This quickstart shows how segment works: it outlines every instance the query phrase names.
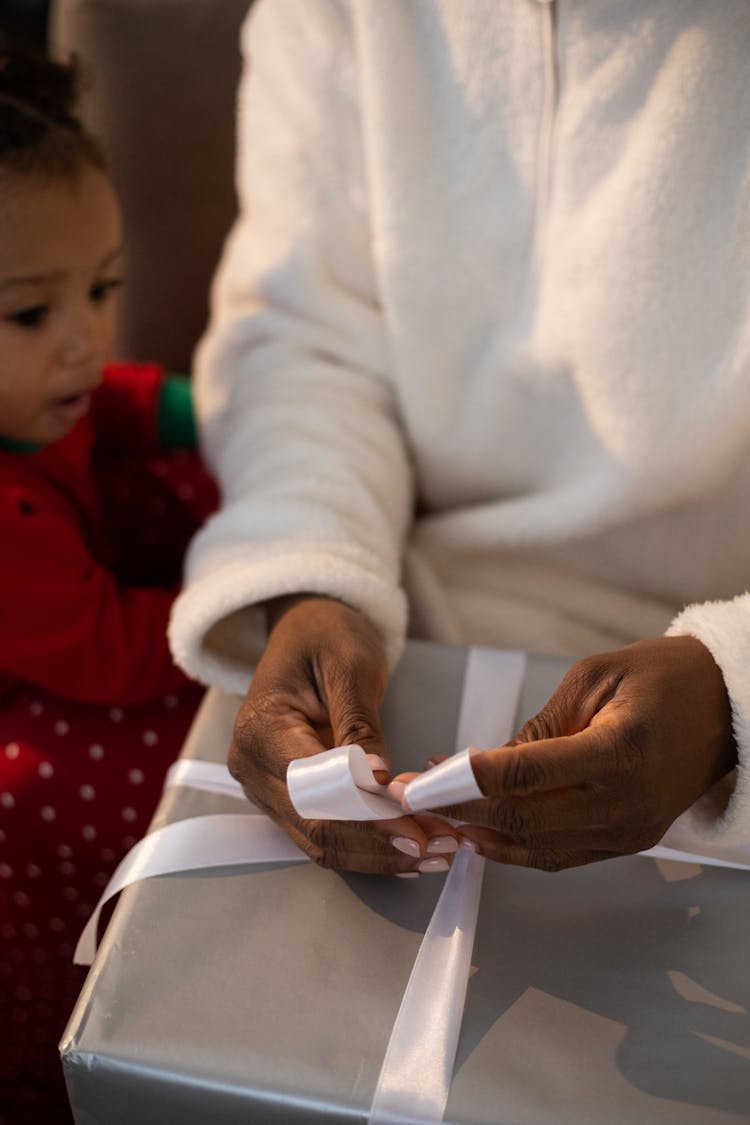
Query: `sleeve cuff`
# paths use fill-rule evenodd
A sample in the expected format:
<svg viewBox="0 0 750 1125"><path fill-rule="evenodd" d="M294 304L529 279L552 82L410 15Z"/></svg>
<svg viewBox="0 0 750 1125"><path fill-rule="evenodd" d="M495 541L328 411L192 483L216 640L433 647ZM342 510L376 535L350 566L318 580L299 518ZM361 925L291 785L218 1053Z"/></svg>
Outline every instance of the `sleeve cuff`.
<svg viewBox="0 0 750 1125"><path fill-rule="evenodd" d="M159 441L167 448L196 448L197 440L191 382L187 377L171 374L163 379L160 389L157 413L157 424Z"/></svg>
<svg viewBox="0 0 750 1125"><path fill-rule="evenodd" d="M174 604L169 629L169 638L175 660L189 675L203 683L231 692L244 694L256 663L262 654L266 640L264 615L261 611L262 604L273 598L303 591L336 598L359 610L373 622L383 637L389 668L394 666L402 652L406 632L407 608L405 595L382 578L351 559L343 559L340 554L311 553L293 549L260 558L237 558L188 584Z"/></svg>
<svg viewBox="0 0 750 1125"><path fill-rule="evenodd" d="M750 634L750 594L746 593L731 600L690 605L675 618L667 631L666 636L692 635L707 647L722 672L730 700L734 733L738 751L738 765L735 771L716 784L693 805L686 815L691 827L705 839L727 844L750 841Z"/></svg>

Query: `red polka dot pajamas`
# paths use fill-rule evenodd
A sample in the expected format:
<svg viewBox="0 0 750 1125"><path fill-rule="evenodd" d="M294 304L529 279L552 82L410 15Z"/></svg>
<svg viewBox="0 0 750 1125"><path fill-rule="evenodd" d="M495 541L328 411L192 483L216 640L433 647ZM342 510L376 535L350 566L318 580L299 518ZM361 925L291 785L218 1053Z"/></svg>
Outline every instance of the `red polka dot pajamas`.
<svg viewBox="0 0 750 1125"><path fill-rule="evenodd" d="M0 1123L69 1121L56 1046L85 974L70 961L77 937L116 864L147 828L166 769L179 752L202 693L173 665L166 640L166 627L188 538L216 504L216 491L193 450L171 450L161 445L158 426L165 379L159 367L139 365L112 365L89 413L64 440L34 452L0 451L0 947Z"/></svg>

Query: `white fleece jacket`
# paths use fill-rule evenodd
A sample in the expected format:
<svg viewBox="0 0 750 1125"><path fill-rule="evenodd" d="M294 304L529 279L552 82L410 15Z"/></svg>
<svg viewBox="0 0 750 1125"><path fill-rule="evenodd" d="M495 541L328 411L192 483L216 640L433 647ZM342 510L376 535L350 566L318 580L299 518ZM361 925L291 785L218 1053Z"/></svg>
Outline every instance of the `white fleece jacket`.
<svg viewBox="0 0 750 1125"><path fill-rule="evenodd" d="M185 589L175 605L170 634L177 661L203 681L242 691L264 641L258 602L289 591L318 591L359 606L381 629L393 661L401 650L409 607L411 633L449 642L490 644L577 656L668 630L693 633L710 646L730 689L742 764L750 754L750 392L750 7L743 0L273 0L259 0L243 31L247 67L240 92L238 179L242 207L214 285L211 325L197 356L198 399L207 454L222 483L225 503L191 546ZM750 783L741 764L734 789L714 790L696 809L704 832L727 839L750 838Z"/></svg>

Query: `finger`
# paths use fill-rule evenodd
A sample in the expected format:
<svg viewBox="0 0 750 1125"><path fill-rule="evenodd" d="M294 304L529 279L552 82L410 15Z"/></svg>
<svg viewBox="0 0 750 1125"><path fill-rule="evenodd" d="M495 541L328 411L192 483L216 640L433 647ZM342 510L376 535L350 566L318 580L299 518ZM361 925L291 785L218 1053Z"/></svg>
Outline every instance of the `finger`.
<svg viewBox="0 0 750 1125"><path fill-rule="evenodd" d="M241 782L247 796L271 815L284 829L295 824L302 837L294 836L295 842L318 861L331 862L330 856L372 853L377 850L372 842L375 834L385 840L384 849L396 851L416 861L432 856L453 854L458 846L457 833L452 826L436 815L427 814L417 820L411 816L402 816L381 822L372 822L342 837L338 829L313 829L313 849L309 847L310 831L298 816L289 799L286 783L286 769L281 777L276 755L266 755L262 748L268 745L266 739L255 736L250 754L240 753L235 743L230 752L230 770ZM318 753L321 747L310 733L303 730L298 733L292 750L286 738L286 753ZM371 869L369 865L358 862L354 867L348 858L341 865L353 869ZM384 764L379 757L368 755L371 766ZM383 870L383 864L377 864L376 869Z"/></svg>
<svg viewBox="0 0 750 1125"><path fill-rule="evenodd" d="M464 814L461 819L472 825L485 826L517 841L530 842L541 836L572 831L609 831L616 827L620 816L618 806L587 787L536 793L527 797L488 798L482 801L467 802L462 806Z"/></svg>
<svg viewBox="0 0 750 1125"><path fill-rule="evenodd" d="M637 833L613 831L609 827L586 830L572 828L564 831L545 833L524 837L514 837L483 826L468 825L459 827L460 838L471 840L478 848L481 854L494 858L497 852L510 846L519 847L527 851L547 850L572 851L594 851L625 855L645 850L653 844L653 840L640 839Z"/></svg>
<svg viewBox="0 0 750 1125"><path fill-rule="evenodd" d="M551 872L617 857L628 853L604 845L603 839L601 848L586 833L539 842L532 846L521 844L488 829L471 828L466 830L466 839L477 848L480 855L494 862L510 865L529 867Z"/></svg>
<svg viewBox="0 0 750 1125"><path fill-rule="evenodd" d="M471 753L471 766L480 789L485 796L519 795L594 784L607 788L618 779L618 759L611 726L600 724L573 735Z"/></svg>
<svg viewBox="0 0 750 1125"><path fill-rule="evenodd" d="M404 795L407 784L416 777L420 776L418 772L402 772L395 776L388 785L388 794L394 801L403 802Z"/></svg>
<svg viewBox="0 0 750 1125"><path fill-rule="evenodd" d="M453 855L461 844L457 827L438 815L431 813L421 813L404 819L416 824L421 831L426 842L423 853L428 856L435 855Z"/></svg>
<svg viewBox="0 0 750 1125"><path fill-rule="evenodd" d="M426 760L422 772L426 772L450 759L450 755L436 755ZM419 775L419 771L409 771L398 775L394 779L394 781L399 781L405 784Z"/></svg>
<svg viewBox="0 0 750 1125"><path fill-rule="evenodd" d="M527 840L539 835L568 829L606 827L611 815L609 801L594 794L588 786L568 789L536 792L527 796L490 797L438 809L440 813L468 824L488 827L517 840ZM420 774L406 773L397 776L388 787L388 793L400 800L406 785Z"/></svg>
<svg viewBox="0 0 750 1125"><path fill-rule="evenodd" d="M385 686L375 675L369 662L354 661L350 663L336 662L326 666L324 673L324 687L334 745L358 744L369 755L374 755L381 759L385 768L384 772L389 772L389 757L379 718L378 710Z"/></svg>
<svg viewBox="0 0 750 1125"><path fill-rule="evenodd" d="M579 661L570 668L550 698L537 714L528 719L509 745L540 741L578 733L588 727L596 714L615 696L623 674L621 664L614 664L608 654L601 654Z"/></svg>
<svg viewBox="0 0 750 1125"><path fill-rule="evenodd" d="M381 845L374 833L360 832L344 822L302 822L305 831L281 818L274 817L302 851L320 866L367 874L402 875L419 874L418 859L395 849L384 840ZM364 839L368 841L368 848L361 850Z"/></svg>
<svg viewBox="0 0 750 1125"><path fill-rule="evenodd" d="M298 845L316 861L332 866L338 864L353 870L404 870L405 856L412 861L412 868L420 861L437 856L450 856L457 850L459 843L456 829L437 815L401 816L386 820L365 822L347 821L306 820L300 817L289 800L285 784L275 779L264 778L261 794L254 793L252 784L245 787L246 793L292 835ZM393 862L385 864L376 860L371 864L360 862L363 856L389 857ZM352 859L360 856L355 865Z"/></svg>
<svg viewBox="0 0 750 1125"><path fill-rule="evenodd" d="M498 849L497 853L486 857L503 864L527 867L549 872L555 872L618 857L621 853L590 850L566 850L555 848L528 849L515 845L509 845L504 848Z"/></svg>
<svg viewBox="0 0 750 1125"><path fill-rule="evenodd" d="M450 856L458 850L459 842L458 832L452 825L438 817L429 815L417 817L399 817L387 820L365 822L343 821L300 821L301 830L310 836L320 848L327 852L334 851L345 851L349 853L389 855L395 851L402 857L407 856L415 862L435 856Z"/></svg>
<svg viewBox="0 0 750 1125"><path fill-rule="evenodd" d="M446 871L458 844L450 836L450 847L446 847L447 836L439 837L440 851L428 848L420 852L414 839L405 835L407 830L402 822L404 817L394 821L376 822L363 822L303 821L301 827L316 847L316 862L323 866L341 868L366 873L399 874L407 872L424 873ZM413 849L397 846L403 843L414 843Z"/></svg>
<svg viewBox="0 0 750 1125"><path fill-rule="evenodd" d="M374 777L377 782L382 785L387 784L390 778L390 769L388 765L381 756L373 753L368 753L366 756Z"/></svg>

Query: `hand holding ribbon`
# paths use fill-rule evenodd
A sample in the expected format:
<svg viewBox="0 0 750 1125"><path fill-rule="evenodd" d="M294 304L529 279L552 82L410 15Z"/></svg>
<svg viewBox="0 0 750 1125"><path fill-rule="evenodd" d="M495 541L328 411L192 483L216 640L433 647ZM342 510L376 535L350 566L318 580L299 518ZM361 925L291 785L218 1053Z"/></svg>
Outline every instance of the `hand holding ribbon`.
<svg viewBox="0 0 750 1125"><path fill-rule="evenodd" d="M736 764L729 700L720 671L707 648L693 637L679 636L639 642L617 651L582 660L572 667L543 709L504 747L473 756L472 762L482 800L467 797L443 807L432 800L431 808L462 821L461 837L472 840L486 858L550 871L650 849L661 840L672 822ZM428 772L428 779L454 767L450 760ZM406 809L424 807L407 799L411 788L408 784Z"/></svg>
<svg viewBox="0 0 750 1125"><path fill-rule="evenodd" d="M387 668L380 634L362 614L332 599L303 596L279 600L268 607L270 638L237 717L229 760L230 773L239 781L248 797L282 827L305 855L324 866L361 872L395 874L412 872L422 864L437 866L440 854L454 852L458 841L453 825L434 814L408 815L396 804L384 806L379 819L330 820L319 816L301 817L290 800L285 779L290 762L307 760L332 746L358 743L375 768L378 783L390 779L387 751L378 718L378 708L386 688Z"/></svg>

